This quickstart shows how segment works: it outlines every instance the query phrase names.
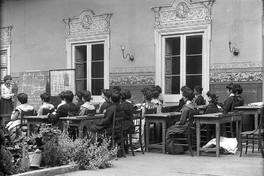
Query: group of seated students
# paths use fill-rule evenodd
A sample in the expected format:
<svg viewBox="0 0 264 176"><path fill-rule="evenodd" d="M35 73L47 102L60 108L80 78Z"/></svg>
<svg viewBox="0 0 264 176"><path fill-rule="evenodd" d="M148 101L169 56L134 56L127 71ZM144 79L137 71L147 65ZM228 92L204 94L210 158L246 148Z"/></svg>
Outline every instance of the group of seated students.
<svg viewBox="0 0 264 176"><path fill-rule="evenodd" d="M20 104L16 107L11 116L11 122L6 126L10 132L14 132L14 136L16 134L19 126L20 128L21 118L24 115L48 115L49 121L54 125L59 125L59 118L61 117L74 116L93 115L97 112L98 113L104 113L104 118L91 124L88 128L89 131L94 132L103 132L108 129L112 128L113 115L125 117L124 124L125 130L133 130L133 123L132 118L134 111L134 107L129 99L131 98L131 92L126 89L122 90L118 87L114 87L114 88L110 90L108 89L102 90L102 97L104 98L104 102L100 104L100 105L97 111L95 107L90 101L92 100L90 91L85 90L83 91L78 91L76 94L76 100L78 101L73 103L74 95L72 91L68 90L61 92L59 95L61 102L56 108L49 102L50 98L49 94L45 93L41 94L40 97L42 101L42 104L37 112L34 110L33 106L28 104L28 98L27 94L23 93L18 94L17 97ZM86 117L89 118L89 116Z"/></svg>
<svg viewBox="0 0 264 176"><path fill-rule="evenodd" d="M166 138L167 148L169 153L174 153L175 149L173 145L175 135L179 135L183 134L186 130L190 121L193 121L193 119L190 119L190 114L196 114L200 113L197 105L204 105L205 101L201 94L202 94L202 88L199 86L195 86L194 91L190 88L186 86L181 88L182 94L182 99L180 100L179 109L177 110L181 111L181 115L180 120L173 125L168 128L166 134ZM238 84L231 83L226 86L226 90L228 94L228 98L222 104L217 102L218 97L213 93L209 91L206 94L208 98L208 104L204 110L204 114L215 113L220 112L227 113L233 111L235 107L244 105L244 100L241 96L243 90L241 86ZM183 151L183 148L180 149L178 148L178 152Z"/></svg>

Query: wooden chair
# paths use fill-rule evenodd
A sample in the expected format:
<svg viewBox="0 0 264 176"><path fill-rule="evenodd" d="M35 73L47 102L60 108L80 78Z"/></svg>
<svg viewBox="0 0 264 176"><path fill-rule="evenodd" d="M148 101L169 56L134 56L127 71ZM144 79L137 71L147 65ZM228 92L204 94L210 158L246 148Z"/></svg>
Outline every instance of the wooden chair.
<svg viewBox="0 0 264 176"><path fill-rule="evenodd" d="M142 110L137 110L133 115L134 128L135 128L133 135L138 135L139 143L142 154L144 154L144 148L142 142L143 138L142 140L142 118L143 118L142 114ZM132 134L130 134L129 138L131 141L131 145L132 143ZM143 135L144 137L144 134Z"/></svg>
<svg viewBox="0 0 264 176"><path fill-rule="evenodd" d="M31 135L26 133L28 133L27 121L24 119L24 116L35 116L37 114L35 110L34 109L30 111L21 111L21 121L20 126L21 132L22 134ZM31 128L33 127L28 127ZM31 131L33 130L28 130Z"/></svg>
<svg viewBox="0 0 264 176"><path fill-rule="evenodd" d="M119 146L122 153L121 152L121 156L126 157L125 152L125 147L124 140L125 142L124 133L123 125L124 117L122 113L119 113L121 114L115 112L113 118L112 126L111 137L112 146Z"/></svg>
<svg viewBox="0 0 264 176"><path fill-rule="evenodd" d="M258 125L257 129L250 131L245 131L240 133L240 142L239 146L240 152L240 158L242 155L243 145L245 148L245 154L247 154L248 147L251 146L252 148L252 152L254 152L254 148L255 144L258 144L258 149L261 150L262 157L264 158L264 149L263 145L264 139L264 107L261 108L261 113L259 125Z"/></svg>
<svg viewBox="0 0 264 176"><path fill-rule="evenodd" d="M190 153L191 156L193 156L193 149L195 146L195 129L194 120L193 116L197 114L199 114L199 112L195 110L190 110L189 116L186 123L187 123L187 128L185 132L181 134L175 134L173 140L173 144L176 148L176 146L188 147L188 149Z"/></svg>

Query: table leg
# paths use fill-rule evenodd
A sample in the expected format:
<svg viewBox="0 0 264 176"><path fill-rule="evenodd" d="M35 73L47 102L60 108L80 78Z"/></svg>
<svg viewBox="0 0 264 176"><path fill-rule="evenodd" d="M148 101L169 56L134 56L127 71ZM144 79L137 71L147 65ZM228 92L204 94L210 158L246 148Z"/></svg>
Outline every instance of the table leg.
<svg viewBox="0 0 264 176"><path fill-rule="evenodd" d="M79 138L83 138L83 126L84 125L80 124L78 125L79 137Z"/></svg>
<svg viewBox="0 0 264 176"><path fill-rule="evenodd" d="M196 121L196 130L197 144L196 143L197 147L197 156L201 155L200 154L200 121L198 118Z"/></svg>
<svg viewBox="0 0 264 176"><path fill-rule="evenodd" d="M165 155L166 151L166 121L162 121L162 151Z"/></svg>
<svg viewBox="0 0 264 176"><path fill-rule="evenodd" d="M27 125L27 134L29 137L30 133L30 124L31 124L28 120Z"/></svg>
<svg viewBox="0 0 264 176"><path fill-rule="evenodd" d="M254 125L255 123L254 128L257 129L258 127L258 113L255 113L254 116Z"/></svg>
<svg viewBox="0 0 264 176"><path fill-rule="evenodd" d="M146 152L148 152L149 142L149 122L146 118L145 122L146 126L146 147L145 145L146 149Z"/></svg>
<svg viewBox="0 0 264 176"><path fill-rule="evenodd" d="M219 157L220 155L219 156L220 152L220 124L218 123L216 123L216 156Z"/></svg>

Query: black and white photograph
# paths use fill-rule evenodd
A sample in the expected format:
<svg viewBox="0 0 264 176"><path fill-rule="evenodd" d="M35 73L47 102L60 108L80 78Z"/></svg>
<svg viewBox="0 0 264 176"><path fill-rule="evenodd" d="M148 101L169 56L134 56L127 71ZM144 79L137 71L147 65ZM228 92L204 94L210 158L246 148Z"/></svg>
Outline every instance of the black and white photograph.
<svg viewBox="0 0 264 176"><path fill-rule="evenodd" d="M264 176L264 171L264 23L264 0L0 0L0 176L180 176Z"/></svg>

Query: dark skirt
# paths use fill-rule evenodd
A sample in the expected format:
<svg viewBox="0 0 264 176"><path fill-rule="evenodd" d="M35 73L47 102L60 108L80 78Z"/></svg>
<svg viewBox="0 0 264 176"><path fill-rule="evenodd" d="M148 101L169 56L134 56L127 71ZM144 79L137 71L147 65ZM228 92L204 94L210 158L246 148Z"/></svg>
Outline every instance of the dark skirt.
<svg viewBox="0 0 264 176"><path fill-rule="evenodd" d="M0 114L11 114L13 110L13 104L12 99L3 99L3 97L0 101Z"/></svg>

